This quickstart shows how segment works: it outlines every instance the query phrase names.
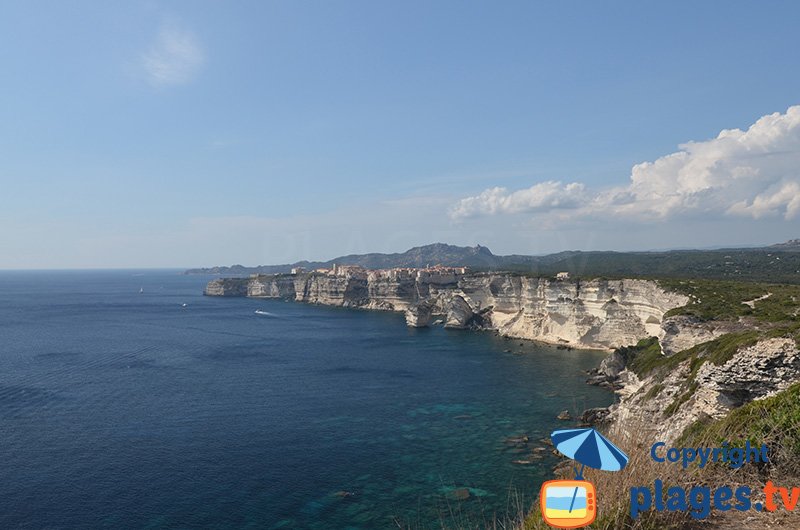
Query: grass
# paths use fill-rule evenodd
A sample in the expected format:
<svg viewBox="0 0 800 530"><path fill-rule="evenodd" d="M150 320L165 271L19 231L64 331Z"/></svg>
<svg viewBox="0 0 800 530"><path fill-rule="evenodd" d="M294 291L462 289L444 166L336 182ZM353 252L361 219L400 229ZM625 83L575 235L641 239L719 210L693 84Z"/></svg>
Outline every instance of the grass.
<svg viewBox="0 0 800 530"><path fill-rule="evenodd" d="M662 355L658 340L654 337L640 341L636 346L617 349L625 357L627 366L641 379L656 374L664 376L688 361L689 372L681 385L681 391L662 413L666 417L670 417L694 395L699 385L696 380L696 376L701 366L707 362L717 365L722 365L732 358L739 349L753 345L762 337L763 333L753 330L727 334L670 356ZM644 396L645 401L651 399L658 395L665 387L659 383L655 383Z"/></svg>
<svg viewBox="0 0 800 530"><path fill-rule="evenodd" d="M672 529L685 528L690 519L687 513L646 511L634 520L630 515L630 487L652 485L656 477L670 483L679 485L686 482L686 477L680 471L680 466L664 466L651 460L647 447L642 446L640 438L635 434L645 430L649 426L643 423L642 425L630 425L628 432L632 434L611 433L610 437L630 458L626 468L619 472L608 472L586 469L584 473L586 479L593 483L597 489L598 503L597 519L588 528L600 530L615 530L619 529L642 530ZM542 520L538 501L533 507L520 530L544 530L550 528ZM557 478L570 479L574 478L570 469L557 473Z"/></svg>
<svg viewBox="0 0 800 530"><path fill-rule="evenodd" d="M638 375L640 378L645 376L661 363L664 357L657 337L650 337L641 340L634 346L618 348L617 352L624 357L626 367Z"/></svg>
<svg viewBox="0 0 800 530"><path fill-rule="evenodd" d="M690 303L682 307L673 309L666 313L665 317L680 315L692 316L704 321L713 320L735 320L741 317L750 317L758 321L775 323L784 322L800 322L798 315L798 304L800 300L800 286L796 285L757 283L695 279L690 280L662 279L657 282L663 289L687 295L690 299ZM768 294L769 297L757 301L752 308L743 302L756 300Z"/></svg>
<svg viewBox="0 0 800 530"><path fill-rule="evenodd" d="M690 379L693 380L698 370L703 363L708 361L716 365L721 365L730 360L738 349L754 345L761 337L767 335L755 330L749 330L740 332L730 333L687 349L670 356L661 355L658 345L658 340L654 337L641 341L634 347L620 349L628 350L622 355L633 355L629 368L642 378L657 372L666 373L675 369L681 364L688 360L690 368ZM772 330L772 335L777 335L776 330ZM788 330L782 330L783 335Z"/></svg>
<svg viewBox="0 0 800 530"><path fill-rule="evenodd" d="M644 400L648 401L656 397L666 387L662 384L658 383L652 386L645 394L643 397Z"/></svg>
<svg viewBox="0 0 800 530"><path fill-rule="evenodd" d="M674 401L669 405L666 408L663 413L664 417L669 417L673 415L679 408L693 396L699 385L696 381L692 381L687 387L685 392L676 397Z"/></svg>
<svg viewBox="0 0 800 530"><path fill-rule="evenodd" d="M771 397L751 402L731 411L725 418L717 421L701 420L688 427L677 442L686 446L704 445L717 445L723 441L728 441L734 445L742 445L747 441L756 446L767 443L774 464L793 474L800 472L800 462L797 461L800 456L800 383L796 383L785 390Z"/></svg>
<svg viewBox="0 0 800 530"><path fill-rule="evenodd" d="M729 249L725 250L649 252L591 252L569 251L542 257L532 258L509 259L493 268L497 270L510 270L533 276L550 277L561 271L569 272L572 278L603 278L614 279L637 278L648 279L671 278L695 278L742 282L800 283L800 252L779 252L769 249Z"/></svg>

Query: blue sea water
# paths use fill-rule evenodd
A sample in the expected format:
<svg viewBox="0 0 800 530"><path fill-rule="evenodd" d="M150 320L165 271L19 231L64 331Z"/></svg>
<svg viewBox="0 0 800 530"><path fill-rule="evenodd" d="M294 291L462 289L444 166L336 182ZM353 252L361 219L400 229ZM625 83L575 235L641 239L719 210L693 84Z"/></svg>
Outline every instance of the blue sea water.
<svg viewBox="0 0 800 530"><path fill-rule="evenodd" d="M208 277L152 271L64 271L0 272L0 528L398 528L438 528L449 525L476 526L529 505L555 462L549 448L536 460L532 451L552 429L567 425L554 419L558 411L608 405L613 398L607 391L586 385L583 371L597 365L602 357L598 352L567 351L478 332L406 328L401 314L361 311L276 301L201 296ZM528 445L507 440L524 433L531 437ZM452 492L463 488L471 495L462 501Z"/></svg>

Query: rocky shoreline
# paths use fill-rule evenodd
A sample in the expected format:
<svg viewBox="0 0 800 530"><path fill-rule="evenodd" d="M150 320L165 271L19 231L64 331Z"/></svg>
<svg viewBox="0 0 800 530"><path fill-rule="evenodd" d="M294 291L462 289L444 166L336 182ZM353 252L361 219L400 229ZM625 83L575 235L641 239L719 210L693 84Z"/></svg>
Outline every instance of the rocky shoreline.
<svg viewBox="0 0 800 530"><path fill-rule="evenodd" d="M446 328L488 330L510 339L524 339L554 344L563 349L578 348L606 350L610 354L588 374L587 383L603 387L615 393L618 401L609 407L589 409L574 417L565 410L557 419L581 426L600 426L616 439L638 439L645 431L651 437L673 442L694 422L719 419L744 403L776 394L800 378L800 355L796 341L786 338L761 338L731 349L726 356L720 357L718 340L757 332L744 320L703 320L688 315L665 316L669 310L687 305L689 297L662 289L657 282L644 280L562 280L530 277L511 273L384 274L387 271L347 271L343 274L306 273L298 274L253 275L249 278L218 278L208 283L204 294L211 296L235 296L292 300L297 302L376 310L404 312L408 327L442 325ZM519 466L538 460L538 450L528 458L519 458ZM528 441L510 440L528 447Z"/></svg>
<svg viewBox="0 0 800 530"><path fill-rule="evenodd" d="M612 352L597 369L591 371L587 383L609 388L617 394L619 401L602 411L598 410L592 423L602 425L620 439L641 437L643 429L655 439L672 442L678 439L688 427L699 421L704 422L722 419L734 409L753 401L773 396L800 380L800 352L794 338L765 338L735 349L729 358L700 362L701 357L685 354L669 358L672 362L668 367L637 373L618 351ZM695 349L701 349L705 342L694 345ZM716 346L709 345L709 351Z"/></svg>

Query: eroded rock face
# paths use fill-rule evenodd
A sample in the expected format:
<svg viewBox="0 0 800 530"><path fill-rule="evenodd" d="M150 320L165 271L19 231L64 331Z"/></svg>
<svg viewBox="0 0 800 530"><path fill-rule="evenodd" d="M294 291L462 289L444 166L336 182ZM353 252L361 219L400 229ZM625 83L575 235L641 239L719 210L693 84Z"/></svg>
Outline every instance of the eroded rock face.
<svg viewBox="0 0 800 530"><path fill-rule="evenodd" d="M292 275L261 275L248 278L211 281L205 294L223 296L250 296L294 299L301 302L385 310L404 311L426 300L431 307L431 317L415 308L407 318L410 326L429 325L432 315L446 315L445 325L454 328L477 327L497 330L501 335L586 348L610 349L632 344L648 336L664 336L661 325L664 312L689 302L685 296L664 291L654 282L639 280L623 280L559 281L543 278L531 278L509 273L487 273L444 276L405 274L387 276L372 272L344 276L315 273Z"/></svg>
<svg viewBox="0 0 800 530"><path fill-rule="evenodd" d="M502 335L584 347L608 349L631 344L650 335L658 336L662 334L661 323L664 313L672 308L684 305L689 301L685 296L664 291L654 282L639 280L622 280L560 281L503 274L466 275L459 282L459 289L473 310L491 306L491 313L484 315Z"/></svg>
<svg viewBox="0 0 800 530"><path fill-rule="evenodd" d="M692 347L695 345L712 340L727 332L725 330L719 329L701 321L695 317L685 316L673 316L665 319L662 324L662 333L660 336L660 343L665 354L669 355Z"/></svg>
<svg viewBox="0 0 800 530"><path fill-rule="evenodd" d="M727 409L739 406L752 400L764 398L785 389L800 378L800 356L795 342L790 339L767 339L759 342L753 346L743 349L729 361L719 367L706 362L698 371L696 379L701 387L710 391L718 405Z"/></svg>
<svg viewBox="0 0 800 530"><path fill-rule="evenodd" d="M602 424L609 413L609 409L606 407L600 407L596 408L592 408L584 410L579 417L579 423L585 425L589 425L593 426Z"/></svg>
<svg viewBox="0 0 800 530"><path fill-rule="evenodd" d="M693 384L686 384L691 375L688 359L665 375L651 375L640 381L633 373L626 370L620 373L619 381L623 384L620 402L612 406L607 420L611 423L611 434L620 437L641 437L646 431L648 439L675 441L689 425L702 418L721 419L733 409L751 401L771 396L785 389L800 379L800 354L793 338L764 339L753 346L739 349L730 360L719 366L707 361L697 371Z"/></svg>
<svg viewBox="0 0 800 530"><path fill-rule="evenodd" d="M430 325L433 315L433 304L427 299L416 304L412 304L406 309L405 314L406 322L409 327L426 327Z"/></svg>
<svg viewBox="0 0 800 530"><path fill-rule="evenodd" d="M248 296L248 284L241 279L235 278L219 278L210 281L207 285L204 291L204 295L211 296Z"/></svg>
<svg viewBox="0 0 800 530"><path fill-rule="evenodd" d="M295 284L291 277L279 277L271 282L248 281L247 286L247 296L254 297L277 298L293 299L296 297Z"/></svg>
<svg viewBox="0 0 800 530"><path fill-rule="evenodd" d="M601 386L608 388L616 388L618 385L618 380L621 373L625 370L626 366L624 357L615 349L605 358L601 361L600 366L590 371L590 376L586 383Z"/></svg>
<svg viewBox="0 0 800 530"><path fill-rule="evenodd" d="M625 368L625 361L622 355L616 351L615 351L602 361L598 369L597 368L598 373L608 378L616 378Z"/></svg>
<svg viewBox="0 0 800 530"><path fill-rule="evenodd" d="M445 328L463 329L468 328L474 315L474 314L470 305L459 295L455 295L450 301L447 307L447 315L445 321Z"/></svg>

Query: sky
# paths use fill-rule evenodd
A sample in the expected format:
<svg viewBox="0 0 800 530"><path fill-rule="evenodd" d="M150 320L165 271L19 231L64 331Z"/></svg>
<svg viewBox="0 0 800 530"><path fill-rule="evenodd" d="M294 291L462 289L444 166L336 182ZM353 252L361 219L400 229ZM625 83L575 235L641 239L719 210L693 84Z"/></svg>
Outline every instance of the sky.
<svg viewBox="0 0 800 530"><path fill-rule="evenodd" d="M366 252L398 252L432 242L487 246L497 254L542 254L569 249L646 250L771 244L800 236L800 31L800 2L605 2L321 1L30 2L2 1L0 40L0 268L196 267L229 264L272 264Z"/></svg>

